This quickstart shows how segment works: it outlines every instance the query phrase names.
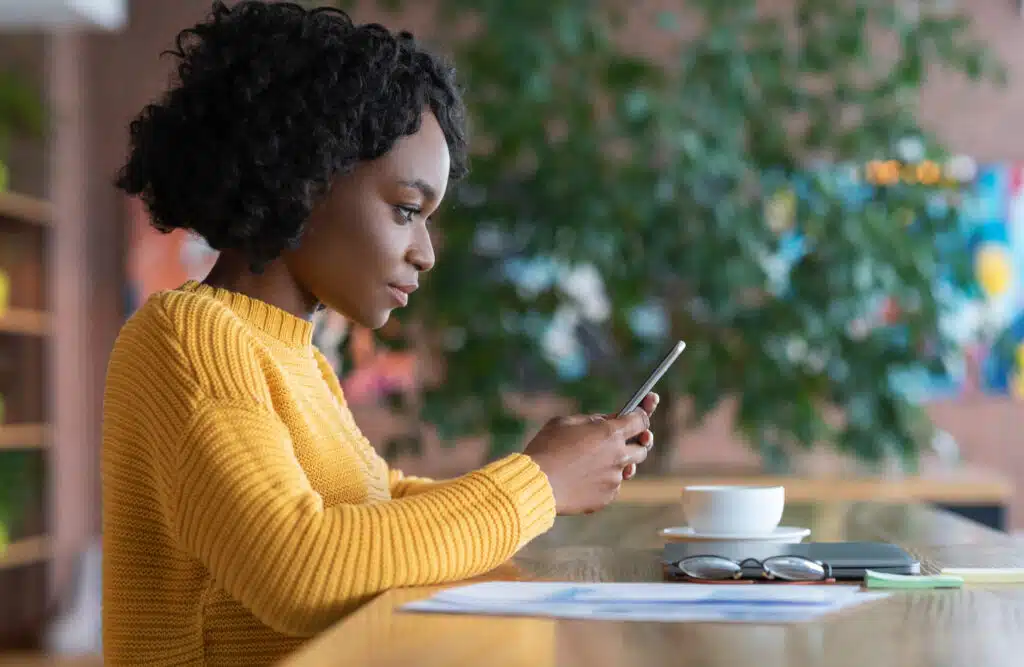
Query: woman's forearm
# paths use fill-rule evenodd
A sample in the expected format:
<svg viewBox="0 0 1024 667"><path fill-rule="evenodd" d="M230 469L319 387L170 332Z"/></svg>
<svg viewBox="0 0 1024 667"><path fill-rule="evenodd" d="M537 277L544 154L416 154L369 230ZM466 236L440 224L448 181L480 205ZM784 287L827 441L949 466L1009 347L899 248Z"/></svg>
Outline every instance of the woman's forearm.
<svg viewBox="0 0 1024 667"><path fill-rule="evenodd" d="M357 604L390 588L458 580L490 570L513 555L522 545L551 527L556 510L548 480L528 456L514 455L459 478L442 483L418 482L405 496L385 503L325 507L295 459L286 428L271 414L232 405L208 404L192 422L178 461L179 484L173 514L182 545L208 568L216 582L268 626L287 634L305 636L324 629Z"/></svg>

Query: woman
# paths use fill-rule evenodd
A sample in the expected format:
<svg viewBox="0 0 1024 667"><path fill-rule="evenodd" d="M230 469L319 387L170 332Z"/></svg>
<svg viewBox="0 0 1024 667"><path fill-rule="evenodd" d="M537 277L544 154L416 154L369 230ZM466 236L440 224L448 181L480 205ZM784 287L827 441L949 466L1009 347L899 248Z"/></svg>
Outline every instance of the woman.
<svg viewBox="0 0 1024 667"><path fill-rule="evenodd" d="M522 452L445 483L406 477L387 466L357 428L332 369L311 343L313 312L330 307L363 327L380 328L414 293L419 279L436 262L427 226L452 180L466 173L464 110L450 69L404 34L396 35L377 25L356 26L341 12L245 1L229 8L217 2L209 19L179 35L173 54L179 60L176 83L159 102L147 106L130 126L131 152L117 185L143 199L158 229L191 229L221 253L206 279L156 294L133 315L118 338L109 366L104 409L104 647L109 664L268 664L377 594L393 587L453 581L491 570L552 525L555 515L588 512L606 505L654 441L648 427L656 395L627 417L573 416L546 424Z"/></svg>

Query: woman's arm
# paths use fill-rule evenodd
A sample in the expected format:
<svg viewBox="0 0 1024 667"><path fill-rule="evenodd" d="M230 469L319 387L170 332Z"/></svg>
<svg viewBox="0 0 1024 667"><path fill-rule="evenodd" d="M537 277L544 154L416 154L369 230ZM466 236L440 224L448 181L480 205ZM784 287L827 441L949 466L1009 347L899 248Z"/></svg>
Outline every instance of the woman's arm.
<svg viewBox="0 0 1024 667"><path fill-rule="evenodd" d="M545 475L528 456L514 455L459 478L383 504L324 506L321 496L312 489L294 454L287 429L275 416L257 407L206 400L186 431L178 456L171 514L180 543L210 571L215 581L267 625L289 635L308 636L326 628L359 603L390 588L458 580L486 572L511 557L521 546L547 530L555 519L555 502Z"/></svg>

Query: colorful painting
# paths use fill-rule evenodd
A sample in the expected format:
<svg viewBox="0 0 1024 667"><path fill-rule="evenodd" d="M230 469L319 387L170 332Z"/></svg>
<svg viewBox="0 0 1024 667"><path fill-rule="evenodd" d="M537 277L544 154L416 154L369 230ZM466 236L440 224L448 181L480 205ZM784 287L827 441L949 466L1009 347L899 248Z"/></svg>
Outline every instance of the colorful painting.
<svg viewBox="0 0 1024 667"><path fill-rule="evenodd" d="M993 163L979 166L958 208L962 235L958 241L972 255L973 283L966 293L939 286L951 308L941 322L942 331L956 344L945 360L948 372L941 374L930 373L923 369L893 379L914 400L924 401L978 394L1007 395L1024 399L1024 163Z"/></svg>
<svg viewBox="0 0 1024 667"><path fill-rule="evenodd" d="M902 393L917 403L977 394L995 394L1024 398L1024 163L996 163L980 165L961 155L944 171L932 162L908 167L893 160L869 166L865 171L871 184L854 176L858 170L836 169L837 184L855 206L871 198L872 185L890 184L907 179L932 182L948 177L963 184L962 195L954 205L940 196L934 201L937 207L955 206L960 223L958 232L936 242L944 253L970 253L974 281L963 291L942 280L936 285L937 295L948 308L940 323L941 332L954 344L930 365L927 358L916 370L894 374L891 381ZM804 252L795 223L793 200L802 194L798 183L789 190L782 189L766 203L766 222L782 239L778 256L772 259L778 266L779 289L783 291L788 268ZM900 314L893 300L882 296L868 325L898 326ZM931 369L939 366L946 368L941 373Z"/></svg>

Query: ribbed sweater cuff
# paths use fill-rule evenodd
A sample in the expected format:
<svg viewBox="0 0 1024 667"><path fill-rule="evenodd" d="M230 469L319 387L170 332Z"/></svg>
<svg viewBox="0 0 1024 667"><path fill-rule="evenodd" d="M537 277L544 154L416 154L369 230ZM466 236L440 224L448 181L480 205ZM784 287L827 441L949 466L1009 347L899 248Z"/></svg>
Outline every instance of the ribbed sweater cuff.
<svg viewBox="0 0 1024 667"><path fill-rule="evenodd" d="M556 512L554 495L546 475L528 455L515 454L486 465L480 472L484 473L509 495L517 510L520 521L520 531L519 548L551 528L555 520Z"/></svg>

